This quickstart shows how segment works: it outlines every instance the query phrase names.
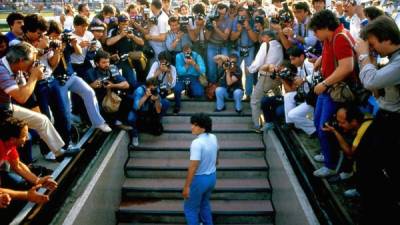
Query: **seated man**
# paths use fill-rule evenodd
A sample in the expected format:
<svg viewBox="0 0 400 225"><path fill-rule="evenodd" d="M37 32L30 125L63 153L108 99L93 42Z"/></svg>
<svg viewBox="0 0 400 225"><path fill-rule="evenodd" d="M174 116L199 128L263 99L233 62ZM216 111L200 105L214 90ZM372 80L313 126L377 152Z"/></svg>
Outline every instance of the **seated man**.
<svg viewBox="0 0 400 225"><path fill-rule="evenodd" d="M190 46L191 45L187 44L183 46L183 52L178 54L176 57L176 67L178 75L177 80L174 92L175 98L175 104L174 113L179 113L181 104L181 93L187 84L191 97L202 97L204 94L204 90L199 81L199 77L201 74L205 74L205 66L204 61L201 56L197 53L192 51Z"/></svg>
<svg viewBox="0 0 400 225"><path fill-rule="evenodd" d="M162 98L159 94L158 83L157 78L151 78L146 81L145 85L143 85L137 88L134 93L134 101L133 105L134 111L131 111L128 118L129 123L133 128L132 133L132 140L131 144L135 147L139 145L138 133L138 129L156 135L161 135L163 131L163 128L161 123L161 119L168 109L170 104L168 100Z"/></svg>
<svg viewBox="0 0 400 225"><path fill-rule="evenodd" d="M101 112L105 118L109 122L113 122L117 125L121 125L121 121L126 121L131 107L129 103L129 97L126 92L129 88L129 85L125 78L120 74L116 66L110 64L110 54L100 49L95 56L94 60L96 67L89 70L86 80L88 83L95 91L98 102L102 103L108 91L110 90L118 94L122 99L122 101L118 110L116 113L107 113L101 106Z"/></svg>
<svg viewBox="0 0 400 225"><path fill-rule="evenodd" d="M166 98L168 94L172 93L172 89L175 87L176 81L176 68L172 65L171 64L171 55L166 51L162 51L158 56L158 61L155 61L152 65L148 74L147 79L154 78L152 77L157 78L159 87L160 89L160 94L162 98Z"/></svg>
<svg viewBox="0 0 400 225"><path fill-rule="evenodd" d="M241 70L237 64L238 60L238 56L236 54L232 54L227 57L222 55L218 55L214 57L215 61L218 63L219 60L223 61L222 66L223 70L223 74L218 81L219 82L218 86L219 86L216 90L216 107L215 111L218 112L222 111L226 109L224 101L225 98L233 98L235 102L235 111L240 114L242 110L242 99L243 95L242 74Z"/></svg>
<svg viewBox="0 0 400 225"><path fill-rule="evenodd" d="M14 118L9 118L5 121L1 121L0 130L0 178L2 187L0 189L0 196L6 194L8 195L8 201L0 198L0 207L9 205L11 199L27 200L38 203L44 203L50 200L48 196L37 193L36 190L40 187L44 187L50 190L53 190L57 188L57 183L49 176L39 177L30 171L27 165L23 163L19 160L19 155L17 151L17 147L24 145L24 144L28 137L28 126L26 122L23 122ZM15 206L10 208L10 210L5 209L0 209L0 213L1 223L8 224L14 215ZM21 190L30 190L28 191L14 191L14 189ZM14 173L10 175L10 167ZM31 185L26 185L25 181ZM24 180L20 179L20 175Z"/></svg>

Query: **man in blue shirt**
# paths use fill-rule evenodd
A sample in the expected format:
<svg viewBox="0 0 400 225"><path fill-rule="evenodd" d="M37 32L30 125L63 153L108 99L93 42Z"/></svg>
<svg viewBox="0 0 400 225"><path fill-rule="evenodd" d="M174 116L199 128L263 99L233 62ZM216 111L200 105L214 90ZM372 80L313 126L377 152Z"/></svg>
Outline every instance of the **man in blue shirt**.
<svg viewBox="0 0 400 225"><path fill-rule="evenodd" d="M181 93L187 84L188 86L188 90L191 97L202 97L204 94L204 90L202 86L199 81L199 77L201 74L205 74L206 70L204 62L201 56L197 53L192 51L190 46L191 45L187 44L183 46L183 52L179 53L176 57L176 67L178 76L174 91L175 99L175 104L174 113L179 113L181 104Z"/></svg>
<svg viewBox="0 0 400 225"><path fill-rule="evenodd" d="M182 50L183 46L187 44L191 44L191 41L188 33L188 24L187 26L183 25L180 24L179 19L179 18L174 16L169 18L168 23L170 27L170 31L167 33L166 42L166 47L173 57L173 61L172 64L175 65L175 59L176 55L182 52ZM182 30L184 28L187 30Z"/></svg>
<svg viewBox="0 0 400 225"><path fill-rule="evenodd" d="M24 17L22 14L15 12L13 12L8 15L6 20L10 28L10 30L6 35L8 42L10 42L15 39L21 37L22 37L23 33L22 27L24 24Z"/></svg>

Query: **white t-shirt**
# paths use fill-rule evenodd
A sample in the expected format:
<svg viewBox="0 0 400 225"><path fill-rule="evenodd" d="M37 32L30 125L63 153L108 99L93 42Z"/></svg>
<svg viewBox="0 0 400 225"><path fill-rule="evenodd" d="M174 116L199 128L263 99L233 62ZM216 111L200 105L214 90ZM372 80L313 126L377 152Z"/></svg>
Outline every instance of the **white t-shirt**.
<svg viewBox="0 0 400 225"><path fill-rule="evenodd" d="M168 22L168 17L162 10L161 13L158 17L157 20L157 25L154 25L150 27L149 34L152 36L159 36L160 34L165 33L166 34L170 28ZM149 42L151 46L155 52L156 56L161 52L166 50L166 47L165 42L149 41Z"/></svg>
<svg viewBox="0 0 400 225"><path fill-rule="evenodd" d="M64 27L65 30L70 30L70 31L74 30L73 22L74 18L73 16L65 16Z"/></svg>
<svg viewBox="0 0 400 225"><path fill-rule="evenodd" d="M53 57L54 53L54 52L50 50L46 54L42 55L39 59L40 63L44 65L46 68L46 70L44 72L44 79L48 78L52 75L52 71L53 72L51 67L48 62L51 57Z"/></svg>
<svg viewBox="0 0 400 225"><path fill-rule="evenodd" d="M84 63L85 58L88 50L88 47L84 47L86 48L82 48L82 53L81 55L74 53L71 54L71 63L74 64L80 64ZM92 33L88 31L86 31L83 36L79 36L75 34L72 34L72 38L76 38L77 39L77 43L78 45L83 41L91 41L94 37Z"/></svg>
<svg viewBox="0 0 400 225"><path fill-rule="evenodd" d="M168 82L167 77L166 75L160 74L158 78L159 78L160 81L163 77L161 84L167 84L168 89L169 88L171 88L175 87L177 74L175 66L171 65L170 66L171 70L171 74L173 79L171 83ZM146 78L147 80L153 77L154 75L154 74L159 67L159 62L157 61L155 61L152 65L149 71L147 78Z"/></svg>
<svg viewBox="0 0 400 225"><path fill-rule="evenodd" d="M361 30L361 21L357 15L355 13L350 19L350 33L355 40L359 38L360 28Z"/></svg>
<svg viewBox="0 0 400 225"><path fill-rule="evenodd" d="M214 134L206 133L202 133L194 140L192 142L190 149L190 160L199 161L199 165L195 174L196 175L209 175L216 172L216 162L217 158L218 146L217 138Z"/></svg>

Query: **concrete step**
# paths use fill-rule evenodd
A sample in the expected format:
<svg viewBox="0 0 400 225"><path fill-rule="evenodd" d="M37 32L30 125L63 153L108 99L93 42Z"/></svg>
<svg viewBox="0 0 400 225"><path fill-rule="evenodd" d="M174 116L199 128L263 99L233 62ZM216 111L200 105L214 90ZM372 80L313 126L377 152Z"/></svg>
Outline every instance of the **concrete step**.
<svg viewBox="0 0 400 225"><path fill-rule="evenodd" d="M178 223L180 224L176 223L135 223L131 222L133 223L118 223L118 225L188 225L185 223ZM229 224L232 225L256 225L254 224ZM229 225L224 223L219 224L221 223L213 223L216 225ZM256 224L259 225L274 225L271 223L267 223L269 224Z"/></svg>
<svg viewBox="0 0 400 225"><path fill-rule="evenodd" d="M174 150L189 149L191 142L195 139L194 135L186 133L181 133L177 134L173 133L165 133L160 136L156 137L152 135L143 133L139 135L139 146L134 149L163 149ZM220 149L231 150L244 150L265 149L262 141L262 137L260 134L252 133L235 133L229 134L221 133L217 133L218 142Z"/></svg>
<svg viewBox="0 0 400 225"><path fill-rule="evenodd" d="M129 155L133 158L167 158L188 159L190 154L188 148L184 149L177 150L165 149L135 149L130 151ZM237 150L219 149L219 156L222 160L222 158L264 158L265 154L264 149Z"/></svg>
<svg viewBox="0 0 400 225"><path fill-rule="evenodd" d="M132 178L153 178L157 177L168 178L182 178L186 177L189 159L177 159L173 158L169 159L140 159L130 158L125 168L126 176ZM220 158L217 173L218 178L262 178L267 179L268 173L268 166L264 158L236 159L228 159Z"/></svg>
<svg viewBox="0 0 400 225"><path fill-rule="evenodd" d="M185 223L185 218L183 212L183 200L141 200L129 201L123 201L120 206L119 210L117 214L118 221L122 222L143 223L141 222L158 224L163 223ZM272 223L274 219L275 213L271 201L267 200L212 200L211 204L213 215L213 219L216 223L233 224L239 224L244 223L249 224Z"/></svg>
<svg viewBox="0 0 400 225"><path fill-rule="evenodd" d="M238 116L239 114L235 111L234 106L234 102L226 102L225 106L227 110L220 112L214 112L216 106L215 105L215 101L213 102L201 101L184 101L181 105L181 109L178 115L179 116L188 116L192 115L196 113L202 112L215 116ZM242 113L239 115L246 116L250 116L251 114L250 102L243 102L242 107ZM167 115L174 115L173 112L173 108L175 107L170 107L169 111L168 111Z"/></svg>
<svg viewBox="0 0 400 225"><path fill-rule="evenodd" d="M140 178L127 178L124 183L122 189L122 193L123 199L153 198L160 199L181 199L182 197L181 193L186 179L166 178L158 179L150 178L146 179ZM218 179L211 198L213 199L226 200L269 200L270 198L271 190L269 182L265 179Z"/></svg>

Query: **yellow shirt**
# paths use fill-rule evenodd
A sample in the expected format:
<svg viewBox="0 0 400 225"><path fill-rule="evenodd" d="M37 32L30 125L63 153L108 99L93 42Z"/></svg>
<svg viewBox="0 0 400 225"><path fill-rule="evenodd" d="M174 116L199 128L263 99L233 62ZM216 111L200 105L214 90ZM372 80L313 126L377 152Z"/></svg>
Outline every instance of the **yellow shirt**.
<svg viewBox="0 0 400 225"><path fill-rule="evenodd" d="M356 149L358 146L363 136L373 121L374 120L366 120L368 121L364 121L358 130L355 138L353 141L353 149Z"/></svg>

